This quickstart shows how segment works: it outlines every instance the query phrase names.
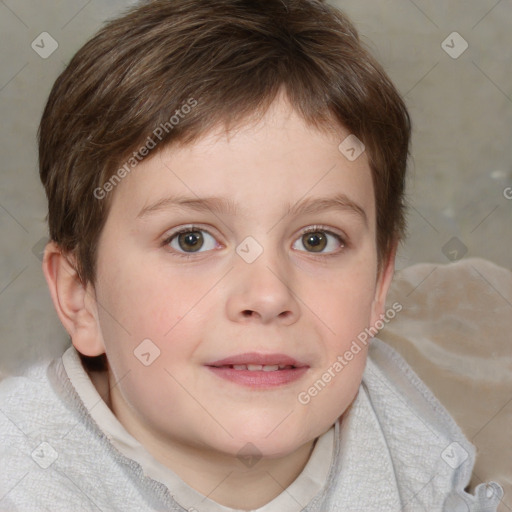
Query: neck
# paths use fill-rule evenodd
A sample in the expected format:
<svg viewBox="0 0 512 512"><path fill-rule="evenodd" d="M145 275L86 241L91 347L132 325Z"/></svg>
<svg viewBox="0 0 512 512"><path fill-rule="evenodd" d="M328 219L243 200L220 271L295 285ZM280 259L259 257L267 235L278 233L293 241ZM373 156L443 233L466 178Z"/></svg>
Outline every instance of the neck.
<svg viewBox="0 0 512 512"><path fill-rule="evenodd" d="M193 448L185 446L173 446L172 453L166 457L165 452L169 453L169 445L165 446L166 452L158 444L145 446L156 459L174 472L186 483L200 493L219 504L238 510L252 510L260 508L271 501L284 491L298 476L305 466L314 447L315 441L311 441L300 447L294 452L284 457L276 459L261 459L251 467L244 466L238 458L221 454L199 452Z"/></svg>

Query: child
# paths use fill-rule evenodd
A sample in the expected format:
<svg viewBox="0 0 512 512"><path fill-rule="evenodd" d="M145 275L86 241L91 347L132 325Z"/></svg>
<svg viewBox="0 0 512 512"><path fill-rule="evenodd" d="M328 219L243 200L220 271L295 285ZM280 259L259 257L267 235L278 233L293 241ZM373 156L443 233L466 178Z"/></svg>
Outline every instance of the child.
<svg viewBox="0 0 512 512"><path fill-rule="evenodd" d="M76 54L53 88L40 124L40 174L48 197L50 238L42 264L55 308L73 343L60 359L33 368L24 376L7 378L0 386L1 475L0 510L207 511L255 510L269 512L496 510L503 491L497 483L478 485L475 495L466 492L476 453L447 412L397 353L372 336L402 308L398 302L385 311L385 297L393 274L395 250L403 231L403 190L410 131L407 109L385 73L360 44L356 31L343 14L317 0L149 0L106 26Z"/></svg>

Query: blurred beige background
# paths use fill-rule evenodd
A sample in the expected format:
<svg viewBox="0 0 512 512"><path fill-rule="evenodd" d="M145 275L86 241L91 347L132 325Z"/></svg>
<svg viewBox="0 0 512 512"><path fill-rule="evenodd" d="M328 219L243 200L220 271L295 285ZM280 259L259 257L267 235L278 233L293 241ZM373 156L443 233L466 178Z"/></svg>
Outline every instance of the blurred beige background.
<svg viewBox="0 0 512 512"><path fill-rule="evenodd" d="M383 64L405 97L414 123L414 130L408 192L410 206L409 236L398 257L397 269L419 262L447 263L460 258L481 257L510 269L512 265L512 200L507 188L512 186L512 1L492 0L384 0L380 1L332 0L334 4L346 11L358 27L363 38ZM135 2L116 0L5 0L0 3L0 94L2 177L0 196L0 232L2 243L0 262L0 280L1 370L10 371L42 354L59 352L67 338L55 315L40 267L41 240L46 236L46 202L38 177L35 135L42 109L53 82L74 53L105 21Z"/></svg>

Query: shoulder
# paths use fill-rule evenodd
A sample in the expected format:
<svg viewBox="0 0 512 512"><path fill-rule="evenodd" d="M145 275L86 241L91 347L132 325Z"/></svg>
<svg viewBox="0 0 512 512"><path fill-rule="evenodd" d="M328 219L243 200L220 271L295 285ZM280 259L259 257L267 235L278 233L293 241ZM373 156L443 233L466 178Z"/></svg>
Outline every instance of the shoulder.
<svg viewBox="0 0 512 512"><path fill-rule="evenodd" d="M81 454L78 444L70 433L81 423L79 411L63 400L51 377L51 370L56 364L57 360L43 362L30 367L23 375L7 377L0 382L0 437L2 441L0 448L0 511L9 510L40 510L48 506L54 510L63 510L55 500L56 496L62 497L67 506L74 507L77 494L77 486L66 477L66 473L58 470L60 463L69 457L70 452L75 452L78 466ZM88 510L88 508L79 506L76 510Z"/></svg>
<svg viewBox="0 0 512 512"><path fill-rule="evenodd" d="M363 377L362 389L367 396L378 420L392 459L397 482L405 499L412 503L434 503L437 499L454 505L465 504L470 511L485 510L495 510L503 494L502 488L494 482L478 486L474 496L465 492L470 481L475 459L476 449L468 440L451 415L404 359L390 346L378 339L373 339L370 345L367 363Z"/></svg>
<svg viewBox="0 0 512 512"><path fill-rule="evenodd" d="M367 365L363 377L363 383L368 393L378 410L402 410L404 415L412 420L416 427L421 422L429 432L437 437L441 437L459 440L470 456L474 458L474 448L465 437L460 428L447 410L401 355L390 346L379 339L374 338L369 349Z"/></svg>
<svg viewBox="0 0 512 512"><path fill-rule="evenodd" d="M0 382L0 435L5 442L0 446L0 456L4 461L6 457L20 457L26 453L20 449L24 446L34 449L33 442L45 438L59 435L73 419L68 417L73 415L66 408L53 387L48 375L48 371L52 363L46 362L32 366L23 375L7 377Z"/></svg>
<svg viewBox="0 0 512 512"><path fill-rule="evenodd" d="M0 474L0 512L18 510L78 510L88 511L97 510L172 510L172 500L164 485L144 477L141 467L136 462L121 455L93 420L74 389L59 359L32 367L23 376L9 377L0 382Z"/></svg>
<svg viewBox="0 0 512 512"><path fill-rule="evenodd" d="M59 455L47 439L61 435L56 418L62 417L61 406L47 376L49 361L32 366L22 375L5 377L0 383L0 437L2 441L0 448L0 458L2 462L0 469L0 510L23 510L34 497L33 493L41 492L42 489L49 489L53 484L45 471Z"/></svg>
<svg viewBox="0 0 512 512"><path fill-rule="evenodd" d="M3 436L24 437L28 436L38 421L47 411L48 407L56 401L56 397L52 390L47 376L48 362L44 362L31 367L22 375L5 377L0 383L0 428ZM4 443L1 449L6 447Z"/></svg>

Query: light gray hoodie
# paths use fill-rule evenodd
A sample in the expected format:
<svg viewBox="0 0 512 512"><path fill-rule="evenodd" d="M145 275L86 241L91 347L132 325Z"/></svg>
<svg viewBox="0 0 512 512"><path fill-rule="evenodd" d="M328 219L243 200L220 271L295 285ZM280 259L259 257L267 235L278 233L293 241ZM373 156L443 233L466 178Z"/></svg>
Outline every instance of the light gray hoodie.
<svg viewBox="0 0 512 512"><path fill-rule="evenodd" d="M501 486L494 482L478 485L474 495L464 491L470 480L475 458L475 448L466 438L449 414L408 365L393 349L378 339L373 339L359 392L355 400L335 426L334 453L326 485L308 504L297 507L304 512L495 512L503 494ZM50 363L35 366L23 376L6 378L0 385L0 511L90 511L119 512L162 511L191 512L174 501L171 491L162 484L145 476L139 464L118 451L95 423L67 377L61 358ZM277 511L271 503L257 510L261 512ZM205 504L197 512L208 512Z"/></svg>

